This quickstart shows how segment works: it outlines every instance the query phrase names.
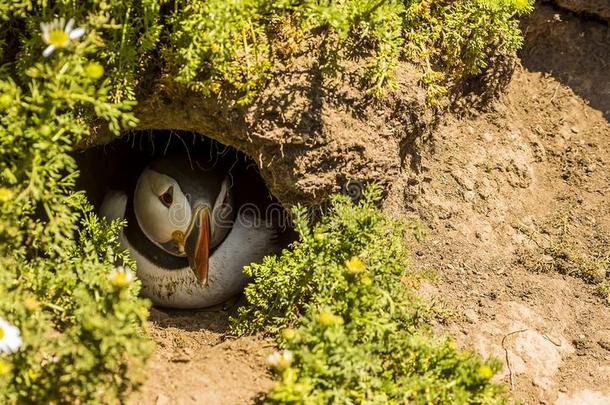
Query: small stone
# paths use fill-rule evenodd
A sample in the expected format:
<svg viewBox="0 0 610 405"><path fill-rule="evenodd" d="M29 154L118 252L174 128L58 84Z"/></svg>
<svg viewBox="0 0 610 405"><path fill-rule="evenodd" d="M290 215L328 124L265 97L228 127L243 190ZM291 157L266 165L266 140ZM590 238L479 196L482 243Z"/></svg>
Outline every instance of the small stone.
<svg viewBox="0 0 610 405"><path fill-rule="evenodd" d="M481 136L484 141L489 142L493 141L493 137L491 133L488 132L484 132Z"/></svg>
<svg viewBox="0 0 610 405"><path fill-rule="evenodd" d="M160 321L169 318L169 315L166 313L154 308L150 308L149 312L150 320L154 322L155 321Z"/></svg>
<svg viewBox="0 0 610 405"><path fill-rule="evenodd" d="M464 315L466 318L468 322L473 324L478 322L479 321L479 317L477 313L474 309L471 308L464 311Z"/></svg>
<svg viewBox="0 0 610 405"><path fill-rule="evenodd" d="M158 394L156 399L155 401L155 405L169 405L170 403L170 398L163 394Z"/></svg>

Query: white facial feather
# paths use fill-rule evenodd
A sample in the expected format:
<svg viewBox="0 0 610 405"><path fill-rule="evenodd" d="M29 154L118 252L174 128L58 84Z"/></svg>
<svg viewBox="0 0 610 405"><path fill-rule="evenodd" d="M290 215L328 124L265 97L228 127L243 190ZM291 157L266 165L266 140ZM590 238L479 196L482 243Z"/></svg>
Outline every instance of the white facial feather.
<svg viewBox="0 0 610 405"><path fill-rule="evenodd" d="M191 208L189 202L176 181L170 177L147 168L141 175L137 183L134 196L134 210L139 226L147 237L152 241L158 244L170 241L172 237L172 233L178 230L186 233L191 217ZM162 203L159 197L169 190L173 186L173 203L168 207Z"/></svg>

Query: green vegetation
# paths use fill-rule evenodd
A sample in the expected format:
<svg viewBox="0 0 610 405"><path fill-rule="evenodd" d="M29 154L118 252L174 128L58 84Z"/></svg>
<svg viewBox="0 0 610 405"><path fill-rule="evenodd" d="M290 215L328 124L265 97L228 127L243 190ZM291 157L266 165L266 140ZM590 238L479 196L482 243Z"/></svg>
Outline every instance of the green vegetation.
<svg viewBox="0 0 610 405"><path fill-rule="evenodd" d="M76 166L69 152L90 134L91 118L107 121L112 131L118 133L120 126L129 126L135 122L128 103L114 103L109 100L110 85L99 77L104 69L89 60L97 49L95 34L90 34L61 55L44 60L40 56L26 55L16 63L3 65L0 71L0 265L0 317L19 328L22 342L20 350L0 350L0 403L27 403L108 401L125 396L141 378L144 361L151 351L151 344L141 329L147 315L147 304L137 298L138 283L117 283L115 264L117 259L132 263L119 248L117 234L118 224L108 225L96 218L82 192L75 192ZM15 69L23 69L19 75L10 74Z"/></svg>
<svg viewBox="0 0 610 405"><path fill-rule="evenodd" d="M278 375L278 382L267 398L268 403L504 403L503 387L491 383L490 378L499 370L499 361L482 362L476 355L458 351L451 340L432 338L428 324L435 311L416 298L415 291L417 276L409 273L404 245L405 228L382 214L376 207L382 191L374 186L367 189L361 202L353 205L347 197L335 196L328 214L310 231L304 211L296 208L294 220L301 239L278 257L268 257L260 264L253 264L246 271L254 280L245 290L249 305L240 309L239 318L234 320L234 330L240 334L261 331L271 332L286 351L269 358Z"/></svg>
<svg viewBox="0 0 610 405"><path fill-rule="evenodd" d="M137 298L138 282L130 280L130 270L116 270L117 258L134 267L117 245L117 224L107 226L98 220L82 193L75 190L76 164L70 154L77 145L87 144L105 127L115 135L138 124L132 112L139 92L160 86L169 89L189 88L205 96L221 94L243 104L254 101L273 70L308 44L319 44L322 71L330 75L343 75L346 62L356 60L362 67L358 74L373 96L392 87L394 70L401 58L422 66L422 82L430 91L430 103L436 103L453 83L484 71L495 54L514 51L521 41L515 18L531 9L530 0L350 0L346 1L280 0L209 0L205 1L129 0L74 1L0 0L0 267L0 402L113 402L121 399L141 381L140 370L152 349L143 329L148 303ZM432 343L421 331L425 312L396 282L403 257L394 235L388 248L396 257L374 251L386 223L370 206L372 199L355 209L337 200L333 214L309 234L300 215L301 245L292 253L251 268L259 280L248 292L254 305L249 311L250 329L299 326L294 340L286 343L301 366L299 374L287 370L269 399L284 400L299 390L320 401L333 396L318 365L328 366L328 381L337 384L337 396L368 399L371 392L408 397L418 394L437 395L432 400L469 398L476 402L493 398L497 389L487 382L496 365L482 365L473 357L455 352L448 341ZM292 278L272 287L261 274L277 269L279 259ZM363 262L363 273L338 276L353 255ZM354 365L346 364L348 357L332 350L354 350ZM261 314L265 304L275 313L273 320ZM340 210L359 215L350 222ZM335 289L343 294L337 301L329 298ZM264 293L279 299L276 303L265 301ZM352 233L340 237L333 226ZM295 290L279 291L277 287L291 285ZM376 360L365 367L367 355ZM328 255L314 260L312 254Z"/></svg>
<svg viewBox="0 0 610 405"><path fill-rule="evenodd" d="M549 264L551 269L560 273L580 278L586 282L597 286L597 292L604 298L610 299L610 294L608 294L608 284L610 281L610 255L606 252L599 254L584 251L569 241L566 235L562 235L556 240L552 241L550 246L543 251L553 259Z"/></svg>
<svg viewBox="0 0 610 405"><path fill-rule="evenodd" d="M57 16L72 18L87 28L89 36L99 49L91 58L102 62L112 81L112 97L114 101L134 100L137 87L145 76L156 76L167 86L185 86L206 95L216 94L225 89L242 104L252 102L277 64L313 42L320 51L321 67L326 74L341 75L345 61L359 59L362 67L358 73L371 94L380 95L394 84L393 75L399 60L406 59L422 67L422 84L428 88L431 102L438 102L448 87L470 76L479 75L488 68L490 58L499 54L512 54L520 45L522 40L516 17L531 11L533 0L351 0L347 1L289 0L221 0L191 1L187 0L99 1L80 3L65 0L54 2L52 7L41 1L5 2L0 2L0 18L5 28L0 35L0 59L4 63L18 61L18 71L23 74L27 66L39 58L42 46L37 26Z"/></svg>
<svg viewBox="0 0 610 405"><path fill-rule="evenodd" d="M548 272L552 271L579 278L595 287L595 294L602 298L610 305L610 253L606 250L610 240L610 236L597 226L588 226L589 232L587 238L583 238L575 232L575 222L581 220L573 212L568 211L553 216L543 224L543 234L539 235L522 225L517 228L529 237L541 248L543 255L538 252L532 254L525 251L520 251L519 261L532 271L539 272ZM539 236L544 235L544 239Z"/></svg>

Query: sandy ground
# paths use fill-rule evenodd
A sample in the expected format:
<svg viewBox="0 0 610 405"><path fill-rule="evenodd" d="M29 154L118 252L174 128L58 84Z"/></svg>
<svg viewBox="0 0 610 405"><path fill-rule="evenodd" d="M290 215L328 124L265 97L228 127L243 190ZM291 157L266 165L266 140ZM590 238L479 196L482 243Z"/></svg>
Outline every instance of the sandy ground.
<svg viewBox="0 0 610 405"><path fill-rule="evenodd" d="M131 399L131 404L207 404L211 405L253 403L273 386L272 377L267 371L265 357L274 350L273 342L255 337L237 338L226 334L229 324L228 320L229 312L219 307L208 310L195 312L189 311L174 311L152 310L149 331L158 346L149 366L149 379L142 391Z"/></svg>

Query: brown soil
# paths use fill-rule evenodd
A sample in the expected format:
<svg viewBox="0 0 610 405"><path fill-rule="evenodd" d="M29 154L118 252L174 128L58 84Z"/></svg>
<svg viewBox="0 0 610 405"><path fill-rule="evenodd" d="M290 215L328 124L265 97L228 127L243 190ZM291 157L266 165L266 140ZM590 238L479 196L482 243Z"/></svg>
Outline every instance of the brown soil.
<svg viewBox="0 0 610 405"><path fill-rule="evenodd" d="M386 204L387 211L404 216L405 206L431 230L428 239L413 248L414 267L435 269L439 280L423 287L421 292L443 302L455 315L436 328L455 337L462 347L498 357L505 361L505 370L499 377L515 399L524 403L610 404L610 307L593 284L610 279L608 264L595 267L597 273L586 282L574 275L590 274L580 268L610 252L610 69L610 29L598 20L586 22L574 15L542 5L524 25L527 37L519 66L503 95L483 112L473 110L445 116L434 130L407 147L406 135L398 146L394 134L414 119L395 117L381 109L378 118L365 124L352 112L332 113L333 119L324 121L326 126L344 126L343 136L334 141L334 153L346 173L363 173L364 156L373 152L386 157L379 166L370 167L371 178L392 176ZM271 342L254 337L236 339L227 335L227 312L219 309L194 313L153 311L149 331L159 345L149 370L150 377L142 393L132 399L133 404L177 403L228 404L252 403L273 384L263 359L273 348ZM295 175L302 182L299 190L317 191L335 188L340 176L330 176L337 162L326 168L322 159L308 176ZM310 150L300 162L305 165L330 149L328 142L319 148L307 146ZM384 142L370 145L375 130L388 132ZM569 257L558 254L557 245L575 254ZM400 156L392 155L399 146Z"/></svg>
<svg viewBox="0 0 610 405"><path fill-rule="evenodd" d="M545 0L552 2L558 6L566 10L581 14L587 17L599 18L610 22L610 5L607 0Z"/></svg>
<svg viewBox="0 0 610 405"><path fill-rule="evenodd" d="M506 383L514 398L525 403L610 404L610 296L600 297L594 283L610 280L610 265L607 259L610 248L610 171L609 78L610 46L608 25L583 21L572 15L541 6L526 25L527 40L521 56L523 67L516 72L504 95L490 106L490 111L468 117L448 117L424 144L420 156L420 170L407 193L416 212L431 229L431 237L415 249L415 266L438 270L439 282L425 289L426 293L441 299L459 315L438 328L453 335L463 347L475 349L485 356L494 355L504 360L505 368L498 379ZM590 284L569 275L584 273ZM588 277L590 268L599 273ZM600 266L586 266L596 260Z"/></svg>
<svg viewBox="0 0 610 405"><path fill-rule="evenodd" d="M199 404L214 405L255 403L258 398L270 389L273 383L271 376L267 371L265 359L274 349L274 343L257 337L236 338L226 335L229 325L228 312L219 307L202 311L178 311L152 310L149 326L149 333L157 343L157 349L149 364L147 382L142 391L131 398L130 403L163 405L178 404Z"/></svg>

